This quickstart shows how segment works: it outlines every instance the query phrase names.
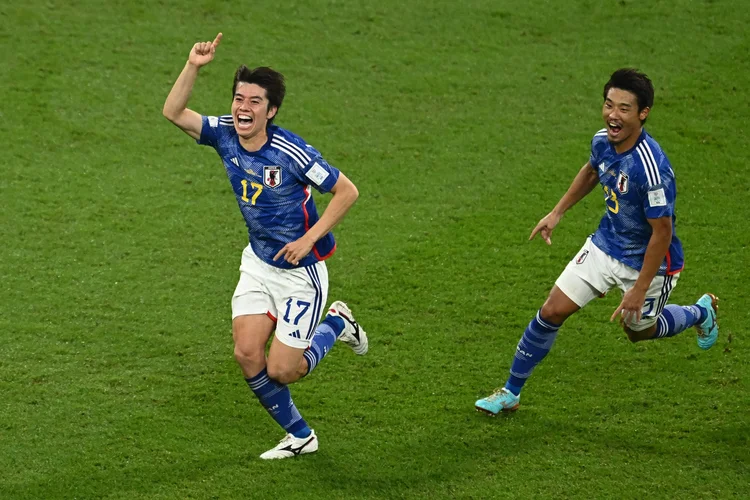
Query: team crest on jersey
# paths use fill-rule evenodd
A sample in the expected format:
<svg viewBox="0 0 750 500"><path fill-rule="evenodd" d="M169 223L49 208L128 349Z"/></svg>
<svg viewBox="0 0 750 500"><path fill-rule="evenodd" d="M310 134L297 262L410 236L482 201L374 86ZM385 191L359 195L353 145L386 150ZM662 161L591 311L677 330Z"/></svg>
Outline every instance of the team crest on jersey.
<svg viewBox="0 0 750 500"><path fill-rule="evenodd" d="M621 172L620 172L618 177L617 180L617 187L618 191L622 194L627 194L629 185L628 181L629 179L627 175Z"/></svg>
<svg viewBox="0 0 750 500"><path fill-rule="evenodd" d="M282 172L280 166L264 166L264 184L269 187L274 188L281 184L282 180Z"/></svg>

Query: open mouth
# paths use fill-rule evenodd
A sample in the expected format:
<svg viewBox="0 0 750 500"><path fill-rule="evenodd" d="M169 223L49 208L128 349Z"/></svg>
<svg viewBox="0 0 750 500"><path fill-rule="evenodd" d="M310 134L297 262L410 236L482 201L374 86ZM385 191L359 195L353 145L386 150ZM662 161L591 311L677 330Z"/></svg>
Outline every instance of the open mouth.
<svg viewBox="0 0 750 500"><path fill-rule="evenodd" d="M251 127L254 121L252 117L250 115L244 114L238 114L237 116L237 120L238 128L245 129L247 129Z"/></svg>
<svg viewBox="0 0 750 500"><path fill-rule="evenodd" d="M614 136L618 135L621 130L622 130L622 126L619 124L615 122L609 122L607 123L609 132Z"/></svg>

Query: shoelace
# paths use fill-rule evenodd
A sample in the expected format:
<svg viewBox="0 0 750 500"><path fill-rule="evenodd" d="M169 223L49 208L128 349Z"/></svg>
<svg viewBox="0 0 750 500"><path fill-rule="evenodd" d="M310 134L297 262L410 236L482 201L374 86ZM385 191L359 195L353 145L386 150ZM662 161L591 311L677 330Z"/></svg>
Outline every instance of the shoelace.
<svg viewBox="0 0 750 500"><path fill-rule="evenodd" d="M507 392L505 388L499 388L501 389L497 389L494 393L487 397L488 402L494 402L501 398Z"/></svg>
<svg viewBox="0 0 750 500"><path fill-rule="evenodd" d="M287 443L291 443L293 441L294 437L291 433L288 433L285 437L280 440L279 445Z"/></svg>

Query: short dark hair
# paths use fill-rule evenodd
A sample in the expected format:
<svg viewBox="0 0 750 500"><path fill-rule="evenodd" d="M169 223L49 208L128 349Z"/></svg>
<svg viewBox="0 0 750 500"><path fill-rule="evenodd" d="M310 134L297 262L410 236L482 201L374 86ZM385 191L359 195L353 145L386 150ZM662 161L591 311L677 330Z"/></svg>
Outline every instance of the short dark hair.
<svg viewBox="0 0 750 500"><path fill-rule="evenodd" d="M283 75L269 67L258 67L251 69L242 64L236 71L233 84L232 97L234 98L239 82L255 84L266 90L269 108L272 106L277 108L277 113L269 121L270 124L277 115L285 96L285 80Z"/></svg>
<svg viewBox="0 0 750 500"><path fill-rule="evenodd" d="M611 88L615 88L631 92L637 97L639 114L645 108L652 108L654 99L654 90L652 82L647 75L633 68L620 68L611 75L609 81L604 85L603 97L606 102L608 92ZM641 122L645 123L646 119Z"/></svg>

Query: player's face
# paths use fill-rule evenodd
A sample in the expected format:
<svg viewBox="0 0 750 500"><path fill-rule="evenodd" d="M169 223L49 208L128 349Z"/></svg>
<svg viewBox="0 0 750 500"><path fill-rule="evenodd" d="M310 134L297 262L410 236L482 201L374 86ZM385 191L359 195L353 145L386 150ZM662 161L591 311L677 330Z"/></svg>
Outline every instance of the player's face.
<svg viewBox="0 0 750 500"><path fill-rule="evenodd" d="M269 107L266 90L258 85L244 82L239 82L236 89L232 105L232 114L235 128L239 136L244 139L249 139L265 132L268 120L273 117L276 112L276 107Z"/></svg>
<svg viewBox="0 0 750 500"><path fill-rule="evenodd" d="M636 94L617 88L610 88L603 106L602 114L607 128L608 139L615 147L618 152L625 151L634 145L640 134L642 121L648 116L649 108L644 108L639 112Z"/></svg>

